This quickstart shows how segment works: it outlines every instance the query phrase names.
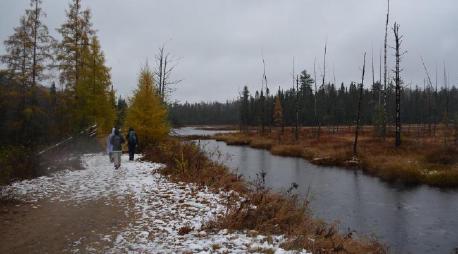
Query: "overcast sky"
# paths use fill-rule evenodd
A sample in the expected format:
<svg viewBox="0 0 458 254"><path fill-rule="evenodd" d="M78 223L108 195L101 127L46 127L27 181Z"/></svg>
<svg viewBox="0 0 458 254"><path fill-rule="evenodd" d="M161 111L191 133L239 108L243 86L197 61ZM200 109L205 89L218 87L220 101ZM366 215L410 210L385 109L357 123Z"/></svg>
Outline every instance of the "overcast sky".
<svg viewBox="0 0 458 254"><path fill-rule="evenodd" d="M369 70L366 84L372 83L370 64L372 48L377 81L379 74L379 53L383 46L386 0L325 0L321 1L235 0L166 0L162 1L144 0L83 0L83 5L92 9L94 27L97 31L111 71L114 87L122 96L129 96L136 87L138 71L147 59L152 63L158 47L166 42L166 47L179 62L173 75L175 79L183 80L176 88L172 99L182 101L222 101L235 98L245 84L252 90L261 88L262 56L264 56L269 87L275 91L279 86L286 88L292 84L292 58L295 57L296 71L306 69L313 74L313 62L317 59L317 75L321 77L323 68L323 49L326 39L328 44L326 79L344 83L360 80L363 52L368 51ZM427 64L434 83L436 65L439 70L439 84L443 83L443 62L447 67L450 83L458 84L458 0L391 0L390 26L396 21L401 25L400 31L404 36L403 48L409 50L402 62L403 71L402 76L408 86L411 82L423 86L425 73L420 60L421 55ZM13 31L28 4L29 0L0 0L0 40L4 41ZM68 0L43 0L43 7L48 15L45 21L53 35L59 37L55 30L64 21ZM389 49L389 69L394 67L393 50ZM393 36L390 30L389 44L394 45ZM0 55L5 52L2 45Z"/></svg>

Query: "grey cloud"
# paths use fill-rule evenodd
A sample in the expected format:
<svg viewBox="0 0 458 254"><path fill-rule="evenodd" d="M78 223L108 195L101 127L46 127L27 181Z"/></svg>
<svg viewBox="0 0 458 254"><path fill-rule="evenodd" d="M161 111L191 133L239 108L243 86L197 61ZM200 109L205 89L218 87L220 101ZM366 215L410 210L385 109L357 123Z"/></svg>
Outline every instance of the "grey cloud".
<svg viewBox="0 0 458 254"><path fill-rule="evenodd" d="M334 72L338 83L359 80L363 52L367 50L369 62L373 48L377 78L379 53L383 45L385 10L385 0L305 1L203 0L190 1L180 0L156 1L144 0L122 1L95 0L83 1L84 5L90 7L93 13L93 24L98 31L108 64L112 69L113 84L119 93L127 97L135 87L138 71L147 58L151 63L158 47L166 41L169 52L181 59L175 73L175 79L184 79L172 97L181 101L219 100L232 99L245 84L252 90L259 89L262 71L261 55L265 58L270 87L275 90L279 85L285 88L291 86L292 57L295 56L296 72L304 68L313 73L313 62L316 57L318 75L322 73L322 58L324 42L328 39L327 79L332 80ZM426 0L391 0L392 6L391 25L395 20L401 24L401 32L404 36L404 48L408 50L402 64L405 70L403 76L406 83L422 84L425 75L419 59L422 55L433 73L437 64L442 74L442 62L445 61L450 75L449 80L455 84L458 80L458 51L458 15L458 3L453 0L434 1ZM6 40L28 4L28 0L3 0L0 4L0 40ZM64 20L64 11L69 3L61 0L44 0L44 7L48 15L47 23L52 31ZM392 50L388 62L393 66ZM366 80L372 80L370 74ZM0 53L5 52L2 46Z"/></svg>

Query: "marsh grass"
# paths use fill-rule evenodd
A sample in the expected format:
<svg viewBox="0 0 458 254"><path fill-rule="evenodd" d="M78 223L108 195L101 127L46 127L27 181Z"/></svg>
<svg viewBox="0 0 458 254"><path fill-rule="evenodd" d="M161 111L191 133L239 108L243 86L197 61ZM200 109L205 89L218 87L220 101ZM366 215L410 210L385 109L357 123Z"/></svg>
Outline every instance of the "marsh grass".
<svg viewBox="0 0 458 254"><path fill-rule="evenodd" d="M170 139L159 145L145 149L145 155L144 159L163 163L167 166L160 171L174 181L191 182L203 186L207 186L216 191L223 189L227 191L232 190L236 192L227 197L225 216L209 221L204 228L209 231L218 231L222 229L245 231L253 235L261 234L266 236L273 235L288 235L288 241L283 243L282 247L291 250L306 249L315 253L386 253L386 248L375 240L359 238L355 238L352 234L340 234L336 225L330 225L313 218L308 206L308 201L299 199L295 192L297 185L293 183L283 194L272 192L265 184L266 172L260 171L255 181L251 184L244 181L237 175L230 173L226 167L209 159L197 144L189 142L181 142L174 139ZM189 227L179 231L183 234L189 233ZM270 253L269 249L264 253Z"/></svg>
<svg viewBox="0 0 458 254"><path fill-rule="evenodd" d="M458 187L458 147L450 143L446 146L440 137L418 136L414 130L404 135L402 144L400 148L394 148L394 138L381 139L375 136L370 127L362 128L362 133L359 140L357 160L353 156L352 150L353 140L353 127L342 127L337 132L335 128L328 131L324 127L319 139L315 134L314 128L301 128L299 141L295 141L292 129L286 130L279 140L277 130L261 135L255 131L216 135L215 139L234 145L246 145L256 148L270 150L272 154L283 156L300 157L318 165L337 166L362 169L366 173L379 177L385 181L412 184L426 184L441 187Z"/></svg>

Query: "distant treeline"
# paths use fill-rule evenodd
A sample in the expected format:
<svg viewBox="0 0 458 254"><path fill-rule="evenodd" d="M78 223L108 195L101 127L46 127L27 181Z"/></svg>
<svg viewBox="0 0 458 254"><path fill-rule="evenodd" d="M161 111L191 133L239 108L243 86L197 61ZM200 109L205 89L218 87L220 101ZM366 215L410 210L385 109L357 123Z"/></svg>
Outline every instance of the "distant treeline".
<svg viewBox="0 0 458 254"><path fill-rule="evenodd" d="M304 126L325 125L343 125L354 124L356 117L359 92L356 83L346 85L342 83L337 87L332 83L318 86L315 93L314 81L304 70L299 77L298 81L294 88L284 90L279 88L275 93L268 90L251 92L245 87L240 98L224 103L196 103L172 104L170 112L170 117L174 123L185 125L198 124L228 124L261 125L263 120L265 125L274 125L274 107L276 95L280 98L283 124L287 126L294 126L296 119L296 107L298 112L299 124ZM401 119L403 123L414 124L431 124L458 119L458 89L454 86L448 89L429 86L408 86L404 85L401 94ZM362 100L361 124L380 125L383 117L383 93L380 82L376 81L370 88L364 88ZM389 83L387 90L387 123L393 123L395 118L395 103L394 84Z"/></svg>
<svg viewBox="0 0 458 254"><path fill-rule="evenodd" d="M174 103L169 106L169 118L171 123L176 126L191 125L200 125L213 124L217 125L234 124L238 124L240 117L240 113L239 100L229 101L225 103L214 102L186 103L181 104L179 103Z"/></svg>

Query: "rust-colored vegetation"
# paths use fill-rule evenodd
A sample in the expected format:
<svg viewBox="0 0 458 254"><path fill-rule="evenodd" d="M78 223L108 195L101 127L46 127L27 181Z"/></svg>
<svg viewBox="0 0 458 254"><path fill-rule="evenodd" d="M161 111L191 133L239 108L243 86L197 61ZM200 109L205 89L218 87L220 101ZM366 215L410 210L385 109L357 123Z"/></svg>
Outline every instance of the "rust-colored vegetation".
<svg viewBox="0 0 458 254"><path fill-rule="evenodd" d="M215 219L207 223L206 230L212 230L217 231L223 229L247 231L251 234L262 234L268 236L275 234L280 234L288 236L288 241L284 243L282 247L291 250L306 249L315 253L387 253L386 248L375 240L355 237L351 232L344 234L338 232L337 225L329 225L313 217L308 207L308 202L299 200L294 193L296 186L292 186L284 195L271 192L264 184L265 174L261 172L256 182L252 184L246 183L238 176L229 172L226 167L209 159L198 146L190 142L181 142L174 139L170 139L160 145L146 149L144 159L163 163L167 165L160 172L175 181L190 182L203 186L207 186L216 191L223 189L227 191L234 190L233 194L228 198L226 215ZM184 228L180 233L184 234L188 233L189 228ZM236 202L241 197L243 202Z"/></svg>
<svg viewBox="0 0 458 254"><path fill-rule="evenodd" d="M458 148L452 137L445 138L443 129L437 127L435 134L427 135L427 131L420 126L407 126L402 137L402 145L398 148L394 148L394 140L390 132L385 140L374 134L374 127L366 126L361 129L358 145L358 152L357 157L353 156L352 148L354 136L354 127L343 127L321 128L319 138L317 134L317 128L307 127L301 128L298 141L294 140L294 128L285 128L282 135L280 129L271 130L262 135L256 130L240 133L234 133L215 135L216 140L225 142L229 145L248 145L254 148L260 148L270 150L273 155L301 157L315 164L322 165L342 166L349 168L359 168L365 172L379 177L384 180L391 182L400 182L410 184L426 184L441 187L458 187Z"/></svg>

